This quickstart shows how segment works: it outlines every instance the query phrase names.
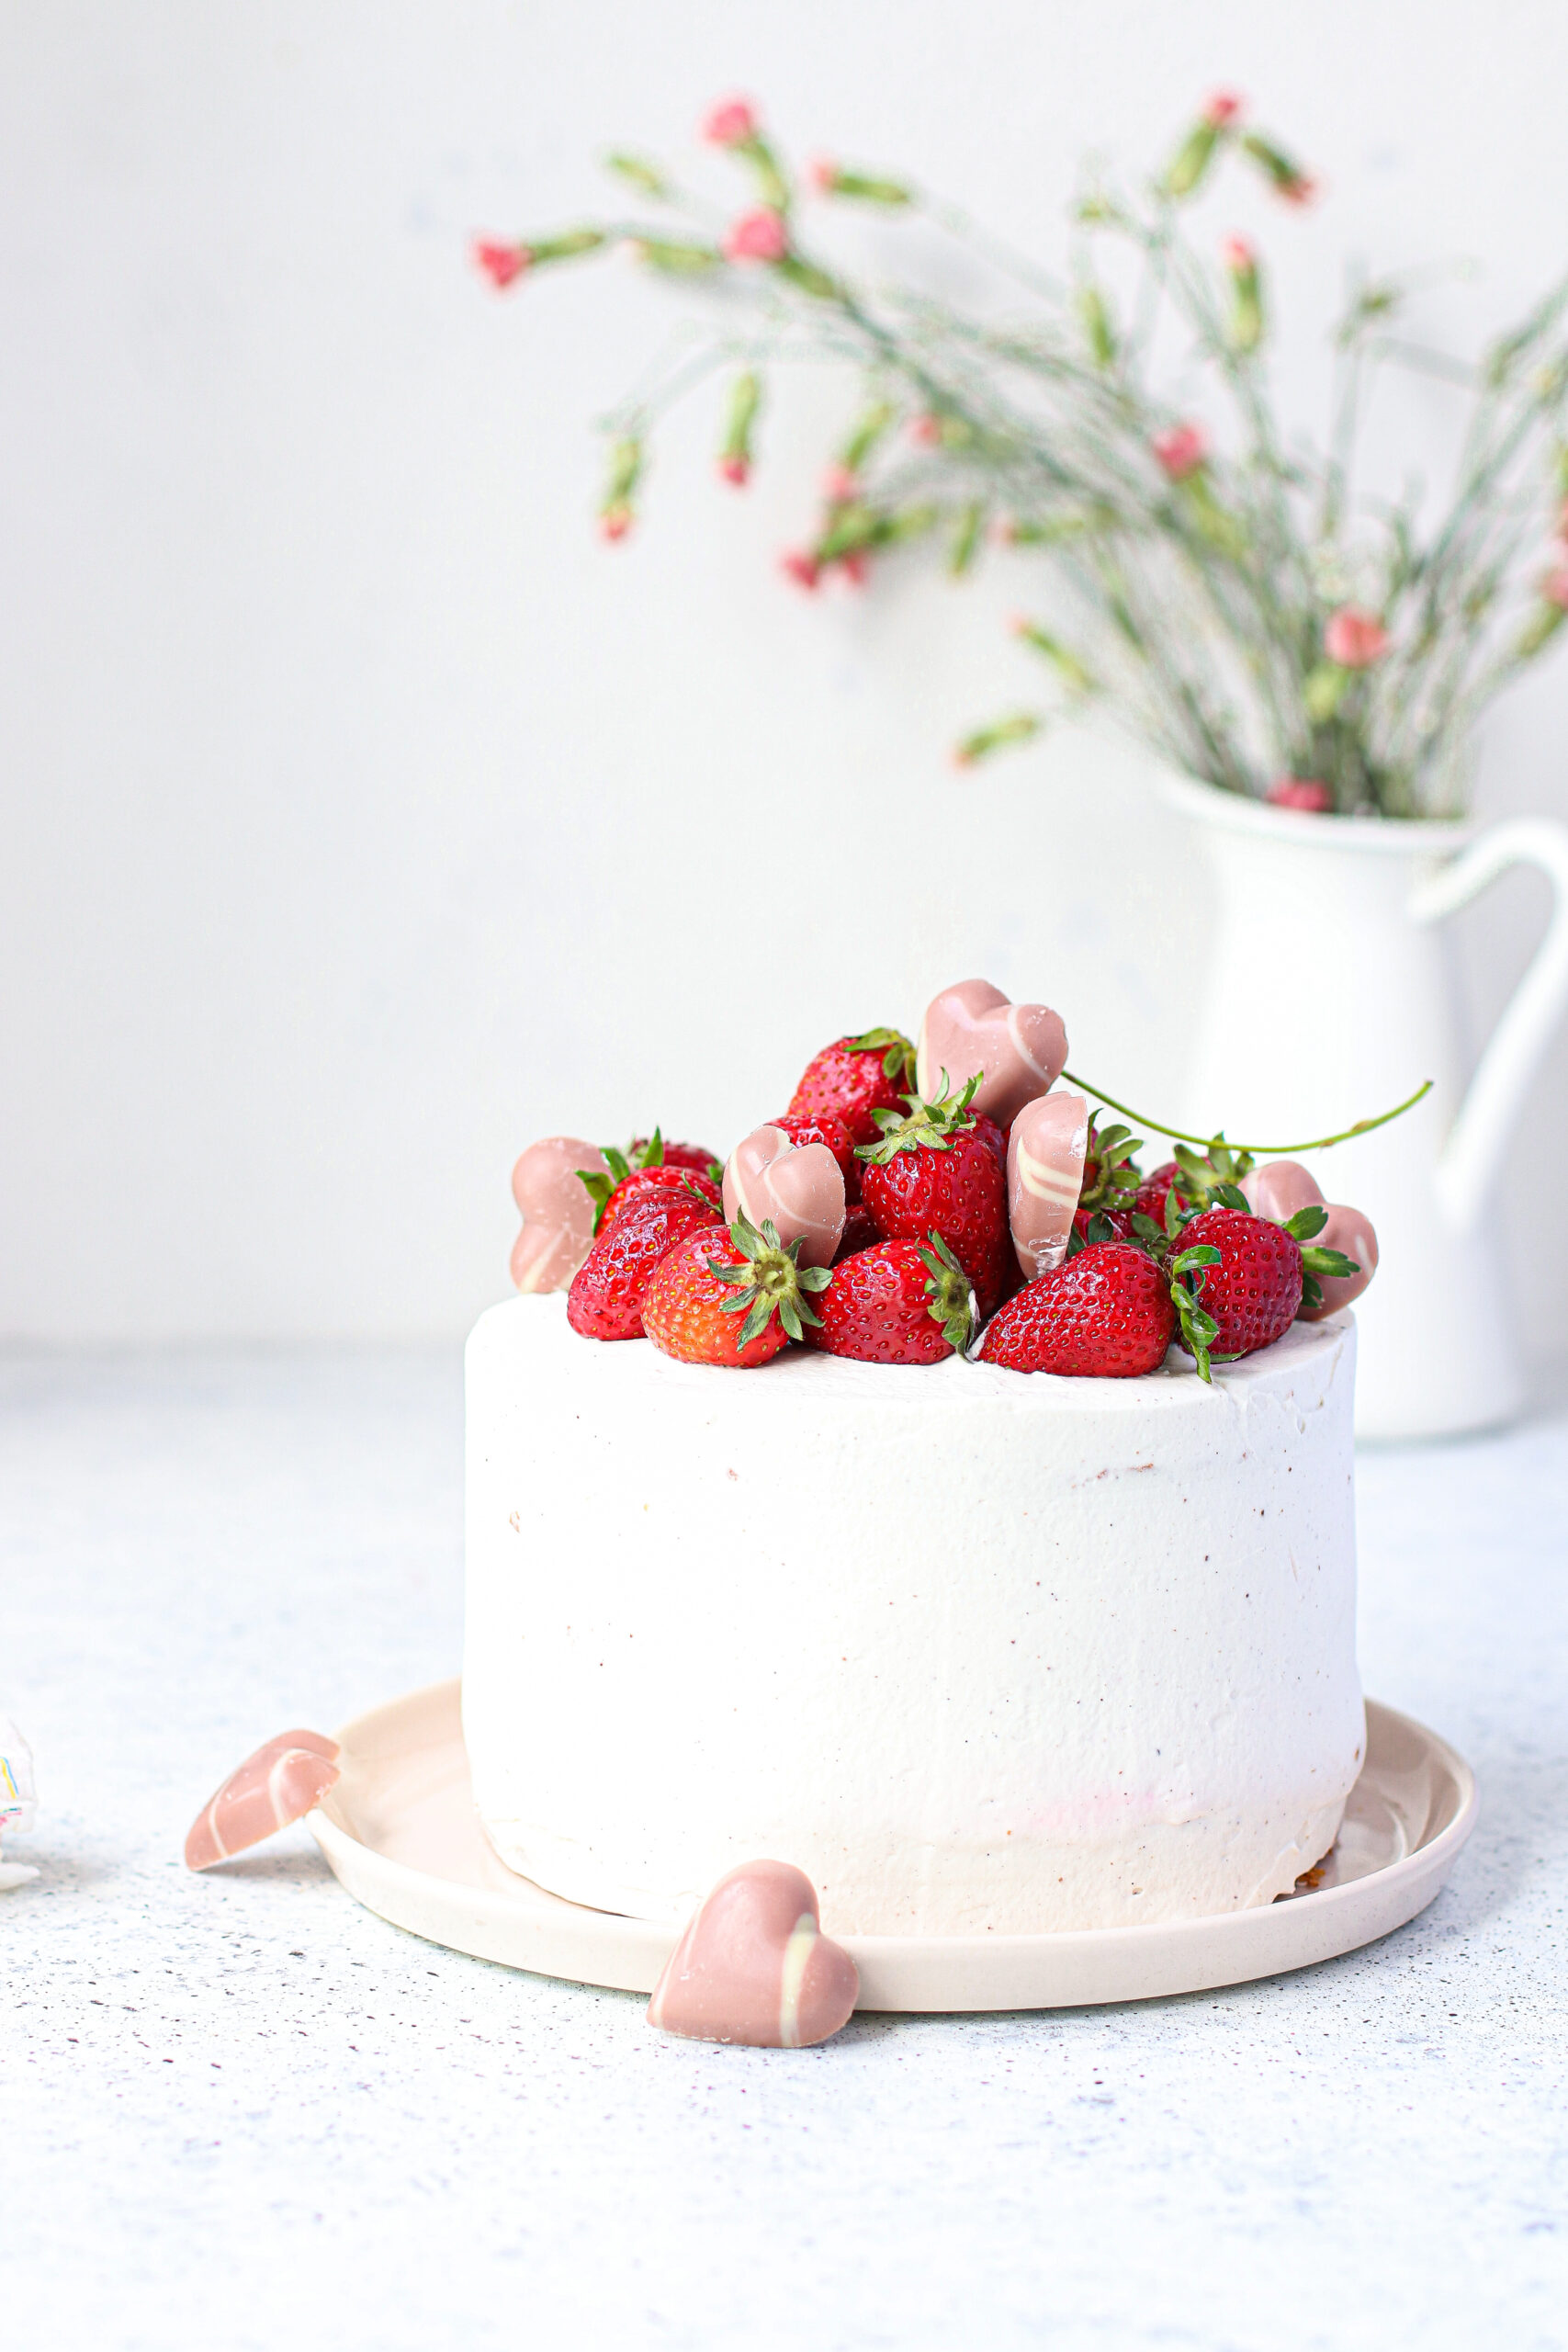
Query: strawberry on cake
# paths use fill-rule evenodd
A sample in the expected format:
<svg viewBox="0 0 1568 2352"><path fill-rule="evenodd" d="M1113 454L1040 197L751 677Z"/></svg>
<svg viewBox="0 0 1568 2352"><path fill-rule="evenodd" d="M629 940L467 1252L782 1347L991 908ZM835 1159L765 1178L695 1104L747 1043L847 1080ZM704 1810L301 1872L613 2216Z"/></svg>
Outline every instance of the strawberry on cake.
<svg viewBox="0 0 1568 2352"><path fill-rule="evenodd" d="M682 1921L721 1873L766 1854L807 1873L829 1933L1025 1933L1198 1917L1273 1900L1330 1849L1365 1748L1354 1638L1351 1302L1376 1266L1371 1229L1287 1159L1258 1169L1246 1148L1178 1137L1174 1158L1146 1176L1127 1126L1100 1124L1072 1075L1060 1017L968 980L935 999L915 1044L890 1028L839 1039L811 1061L785 1112L752 1129L721 1165L698 1146L609 1151L560 1136L524 1153L513 1184L535 1241L513 1256L536 1290L483 1317L468 1348L468 1618L463 1718L480 1818L503 1861L564 1897L638 1917Z"/></svg>

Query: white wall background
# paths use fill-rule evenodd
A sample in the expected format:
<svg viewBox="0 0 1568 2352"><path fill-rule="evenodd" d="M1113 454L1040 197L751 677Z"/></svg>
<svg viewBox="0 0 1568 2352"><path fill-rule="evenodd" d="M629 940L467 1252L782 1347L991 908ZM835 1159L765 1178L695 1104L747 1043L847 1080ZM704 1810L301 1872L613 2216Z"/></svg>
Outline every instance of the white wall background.
<svg viewBox="0 0 1568 2352"><path fill-rule="evenodd" d="M1307 416L1322 379L1316 332L1352 248L1380 266L1472 254L1485 277L1432 297L1427 322L1465 344L1526 303L1568 259L1568 12L1546 0L1102 6L1098 0L688 0L446 5L5 0L1 62L0 731L6 831L0 881L0 1330L59 1340L209 1334L454 1334L505 1283L511 1159L533 1135L564 1127L611 1137L651 1118L716 1145L781 1104L807 1051L848 1026L917 1016L934 986L972 968L1065 1008L1082 1063L1153 1104L1170 1098L1206 911L1203 882L1130 756L1069 739L960 783L943 756L955 731L1034 685L997 626L1018 585L957 591L911 571L863 603L806 601L777 578L773 551L802 527L830 390L806 391L774 421L773 464L745 500L711 483L711 414L694 412L666 442L637 537L608 554L589 529L598 459L588 421L631 380L679 306L614 263L491 297L465 262L468 234L560 223L606 201L595 155L616 141L688 153L700 107L734 86L758 93L785 141L905 168L1048 254L1083 150L1153 163L1202 92L1234 81L1325 176L1319 210L1267 219L1284 300L1304 317L1284 356L1286 403ZM1481 809L1568 808L1568 662L1507 704L1483 745ZM1550 1345L1568 1313L1565 1253L1542 1272L1530 1237L1568 1152L1568 1047L1543 1080L1533 1153L1505 1202L1529 1336ZM1540 925L1538 885L1517 877L1464 923L1466 1008L1482 1035ZM1418 400L1384 438L1417 457L1436 429ZM881 868L875 898L833 886L839 858ZM758 844L754 891L716 879L743 841Z"/></svg>

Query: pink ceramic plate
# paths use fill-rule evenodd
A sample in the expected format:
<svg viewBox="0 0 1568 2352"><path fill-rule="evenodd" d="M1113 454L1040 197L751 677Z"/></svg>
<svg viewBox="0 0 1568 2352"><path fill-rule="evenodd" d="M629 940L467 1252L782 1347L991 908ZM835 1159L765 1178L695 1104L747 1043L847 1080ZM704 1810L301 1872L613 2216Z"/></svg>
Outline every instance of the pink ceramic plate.
<svg viewBox="0 0 1568 2352"><path fill-rule="evenodd" d="M1197 1921L1034 1936L842 1939L861 1973L861 2008L876 2011L954 2012L1061 2007L1172 1996L1231 1984L1312 1965L1371 1943L1416 1917L1440 1891L1476 1820L1477 1793L1471 1770L1445 1742L1410 1718L1369 1701L1367 1760L1321 1885L1269 1906ZM448 1948L553 1977L644 1993L651 1992L675 1940L675 1929L569 1904L507 1871L489 1848L473 1810L456 1679L410 1694L361 1716L339 1733L341 1779L307 1820L336 1877L363 1904L390 1922Z"/></svg>

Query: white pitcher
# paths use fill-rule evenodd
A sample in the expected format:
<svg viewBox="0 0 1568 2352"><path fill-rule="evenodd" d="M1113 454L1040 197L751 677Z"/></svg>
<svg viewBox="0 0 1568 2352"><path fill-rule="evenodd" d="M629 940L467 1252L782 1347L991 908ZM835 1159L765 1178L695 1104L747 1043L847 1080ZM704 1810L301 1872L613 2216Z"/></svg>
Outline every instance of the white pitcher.
<svg viewBox="0 0 1568 2352"><path fill-rule="evenodd" d="M1330 1201L1351 1201L1372 1217L1381 1243L1378 1277L1359 1306L1358 1432L1378 1438L1436 1436L1501 1423L1520 1409L1525 1387L1492 1219L1495 1184L1538 1065L1568 998L1568 827L1545 820L1509 820L1479 834L1462 823L1343 819L1279 810L1174 776L1163 785L1169 801L1198 828L1220 887L1220 910L1179 1125L1271 1147L1332 1132L1392 1106L1430 1078L1432 1093L1393 1125L1305 1159ZM1556 891L1549 929L1461 1098L1450 949L1441 922L1508 867L1523 862L1547 873Z"/></svg>

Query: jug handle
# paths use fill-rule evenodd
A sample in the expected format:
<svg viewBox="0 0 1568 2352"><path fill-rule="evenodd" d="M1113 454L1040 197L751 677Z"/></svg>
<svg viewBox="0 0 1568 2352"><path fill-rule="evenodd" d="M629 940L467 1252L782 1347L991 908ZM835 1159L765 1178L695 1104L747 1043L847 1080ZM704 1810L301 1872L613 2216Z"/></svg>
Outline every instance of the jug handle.
<svg viewBox="0 0 1568 2352"><path fill-rule="evenodd" d="M1478 1222L1529 1085L1568 998L1568 826L1546 819L1523 819L1499 823L1414 890L1408 909L1415 921L1437 922L1461 907L1513 865L1531 865L1545 874L1553 886L1554 901L1546 934L1495 1028L1447 1139L1436 1173L1438 1200L1452 1232L1462 1235Z"/></svg>

